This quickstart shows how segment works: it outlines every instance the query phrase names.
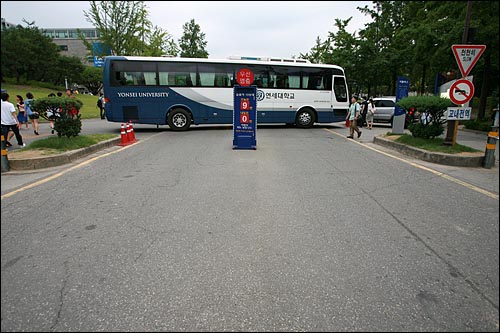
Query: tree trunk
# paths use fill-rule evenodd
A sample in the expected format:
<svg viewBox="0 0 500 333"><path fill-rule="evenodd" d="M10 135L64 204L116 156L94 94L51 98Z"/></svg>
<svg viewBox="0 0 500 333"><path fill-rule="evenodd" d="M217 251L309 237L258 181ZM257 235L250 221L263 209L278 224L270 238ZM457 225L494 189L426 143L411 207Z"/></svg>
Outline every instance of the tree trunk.
<svg viewBox="0 0 500 333"><path fill-rule="evenodd" d="M483 73L483 77L479 104L478 115L477 119L486 119L486 110L487 98L489 94L490 88L490 80L491 74L490 76L491 71L490 69L491 65L490 52L485 52L485 64Z"/></svg>
<svg viewBox="0 0 500 333"><path fill-rule="evenodd" d="M419 95L423 96L425 92L425 88L426 72L427 66L424 62L422 72L422 77L420 91Z"/></svg>

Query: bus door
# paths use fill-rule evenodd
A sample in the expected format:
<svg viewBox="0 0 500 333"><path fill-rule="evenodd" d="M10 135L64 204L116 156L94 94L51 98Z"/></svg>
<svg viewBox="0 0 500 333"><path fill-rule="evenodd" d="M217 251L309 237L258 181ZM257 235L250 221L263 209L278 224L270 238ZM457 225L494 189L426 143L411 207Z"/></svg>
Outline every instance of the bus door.
<svg viewBox="0 0 500 333"><path fill-rule="evenodd" d="M345 118L347 114L349 105L349 101L347 85L346 81L345 76L333 75L333 79L331 99L331 103L335 119L336 118L341 117Z"/></svg>

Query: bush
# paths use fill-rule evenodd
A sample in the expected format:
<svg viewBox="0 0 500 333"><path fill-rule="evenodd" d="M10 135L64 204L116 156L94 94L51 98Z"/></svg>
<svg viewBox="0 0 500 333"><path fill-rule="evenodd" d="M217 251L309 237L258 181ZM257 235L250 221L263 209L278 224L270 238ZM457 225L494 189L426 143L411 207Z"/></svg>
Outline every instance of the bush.
<svg viewBox="0 0 500 333"><path fill-rule="evenodd" d="M408 126L409 131L412 133L412 136L417 138L432 139L439 136L444 133L444 128L441 123L437 122L432 122L426 125L420 122L418 123L413 123Z"/></svg>
<svg viewBox="0 0 500 333"><path fill-rule="evenodd" d="M66 112L61 112L60 117L55 120L54 125L54 129L57 133L59 137L63 136L70 137L74 137L78 136L81 131L82 124L81 121L81 116L79 113L75 115L71 115L70 113Z"/></svg>
<svg viewBox="0 0 500 333"><path fill-rule="evenodd" d="M446 121L446 117L444 117L448 107L454 106L451 100L437 96L412 96L410 97L406 97L397 102L398 106L408 111L413 108L423 116L426 116L425 120L418 123L412 123L407 127L414 137L427 139L436 137L444 133L444 124Z"/></svg>
<svg viewBox="0 0 500 333"><path fill-rule="evenodd" d="M74 137L79 135L82 127L80 109L83 104L78 99L66 97L45 97L33 100L30 105L32 110L38 112L41 118L48 120L54 120L54 130L57 131L58 136ZM54 114L54 118L49 118L48 111Z"/></svg>
<svg viewBox="0 0 500 333"><path fill-rule="evenodd" d="M491 130L492 125L492 121L488 120L469 120L464 123L464 128L468 129L487 132Z"/></svg>

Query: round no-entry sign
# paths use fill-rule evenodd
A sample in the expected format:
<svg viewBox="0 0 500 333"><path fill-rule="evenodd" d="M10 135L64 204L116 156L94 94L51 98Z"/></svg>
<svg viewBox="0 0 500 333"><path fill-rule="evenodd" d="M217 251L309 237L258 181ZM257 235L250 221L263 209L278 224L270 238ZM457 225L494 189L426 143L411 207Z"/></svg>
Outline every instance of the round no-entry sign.
<svg viewBox="0 0 500 333"><path fill-rule="evenodd" d="M461 105L466 103L470 101L474 95L474 87L472 82L468 80L464 79L459 79L451 85L449 93L450 98L453 103L457 105Z"/></svg>
<svg viewBox="0 0 500 333"><path fill-rule="evenodd" d="M254 76L253 72L250 69L246 68L242 68L244 69L240 69L237 73L237 77L236 79L239 85L244 86L250 86L250 85L254 80Z"/></svg>

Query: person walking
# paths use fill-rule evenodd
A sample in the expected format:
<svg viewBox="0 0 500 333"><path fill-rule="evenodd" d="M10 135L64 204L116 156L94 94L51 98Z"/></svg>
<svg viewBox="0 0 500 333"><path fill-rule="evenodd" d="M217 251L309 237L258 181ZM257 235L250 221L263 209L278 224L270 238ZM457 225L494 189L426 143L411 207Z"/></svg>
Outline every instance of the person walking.
<svg viewBox="0 0 500 333"><path fill-rule="evenodd" d="M66 93L67 97L72 98L76 98L73 93L73 90L68 88L66 91Z"/></svg>
<svg viewBox="0 0 500 333"><path fill-rule="evenodd" d="M369 101L368 102L368 108L366 116L367 128L371 130L373 126L374 116L376 109L373 100L374 99L370 97Z"/></svg>
<svg viewBox="0 0 500 333"><path fill-rule="evenodd" d="M34 132L35 135L39 135L39 121L38 123L39 116L38 112L34 112L31 108L30 104L33 99L34 101L34 96L31 92L27 92L26 95L27 99L23 102L25 102L25 109L27 112L28 116L32 121L33 128Z"/></svg>
<svg viewBox="0 0 500 333"><path fill-rule="evenodd" d="M359 129L357 125L357 120L360 115L361 108L359 103L357 101L358 97L354 94L351 99L351 104L349 108L349 111L345 119L350 121L350 134L346 137L352 139L353 137L354 132L357 132L357 137L359 138L360 137L362 133Z"/></svg>
<svg viewBox="0 0 500 333"><path fill-rule="evenodd" d="M59 111L58 108L56 108L48 107L46 112L50 123L51 134L54 134L55 129L54 128L56 119L60 117ZM56 97L56 94L52 93L51 93L47 96L50 97Z"/></svg>
<svg viewBox="0 0 500 333"><path fill-rule="evenodd" d="M9 141L12 136L15 135L19 146L24 147L26 146L20 133L20 124L17 118L16 111L13 103L9 102L9 94L5 92L1 92L1 132L4 137L6 141L6 147L12 147L12 145ZM10 134L10 137L7 136Z"/></svg>
<svg viewBox="0 0 500 333"><path fill-rule="evenodd" d="M25 124L27 130L29 127L28 118L26 110L25 110L23 97L19 95L16 95L16 98L18 113L17 117L20 124L20 129L21 129L23 124Z"/></svg>
<svg viewBox="0 0 500 333"><path fill-rule="evenodd" d="M367 113L368 109L368 98L365 96L361 98L360 107L361 105L360 118L358 118L357 123L358 127L362 127L365 126Z"/></svg>
<svg viewBox="0 0 500 333"><path fill-rule="evenodd" d="M97 105L100 111L100 117L101 119L105 119L105 113L104 108L105 110L104 103L104 96L102 92L100 92L99 95L98 102L97 100Z"/></svg>

